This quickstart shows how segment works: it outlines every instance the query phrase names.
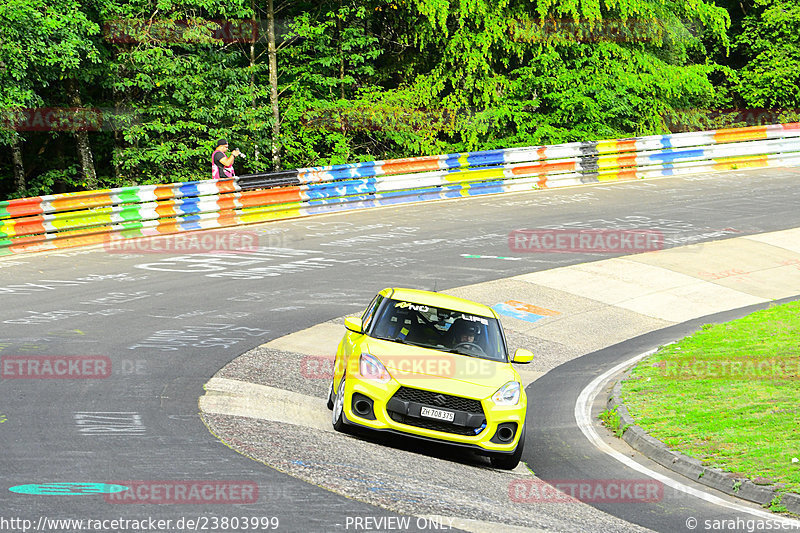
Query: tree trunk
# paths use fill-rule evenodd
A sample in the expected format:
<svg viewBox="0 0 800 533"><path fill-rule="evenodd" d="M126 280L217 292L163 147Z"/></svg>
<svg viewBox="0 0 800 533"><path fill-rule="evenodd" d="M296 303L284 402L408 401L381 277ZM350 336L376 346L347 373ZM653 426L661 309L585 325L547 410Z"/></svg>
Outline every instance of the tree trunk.
<svg viewBox="0 0 800 533"><path fill-rule="evenodd" d="M18 134L14 136L14 140L11 146L13 166L14 184L15 193L22 194L26 188L26 180L24 172L24 166L22 157L21 142L20 136Z"/></svg>
<svg viewBox="0 0 800 533"><path fill-rule="evenodd" d="M339 71L340 93L340 99L344 101L345 97L344 77L345 73L345 61L342 46L342 35L343 31L342 26L342 20L340 16L342 11L342 2L339 0L339 10L336 17L337 35L337 52L339 59Z"/></svg>
<svg viewBox="0 0 800 533"><path fill-rule="evenodd" d="M255 66L256 62L255 47L258 36L258 23L256 15L256 11L255 0L251 0L251 6L252 14L250 24L250 43L249 56L250 78L251 102L254 109L256 104L255 89Z"/></svg>
<svg viewBox="0 0 800 533"><path fill-rule="evenodd" d="M281 169L281 158L280 153L281 149L280 138L280 115L278 103L278 87L277 64L275 36L274 4L273 0L268 0L268 45L269 67L270 99L273 119L272 130L272 153L273 169L277 171Z"/></svg>
<svg viewBox="0 0 800 533"><path fill-rule="evenodd" d="M97 176L94 164L88 132L84 130L74 131L80 161L84 177L85 187L90 190L98 188ZM67 80L67 88L71 105L76 108L82 108L82 102L74 79ZM81 120L76 120L75 123L80 124Z"/></svg>

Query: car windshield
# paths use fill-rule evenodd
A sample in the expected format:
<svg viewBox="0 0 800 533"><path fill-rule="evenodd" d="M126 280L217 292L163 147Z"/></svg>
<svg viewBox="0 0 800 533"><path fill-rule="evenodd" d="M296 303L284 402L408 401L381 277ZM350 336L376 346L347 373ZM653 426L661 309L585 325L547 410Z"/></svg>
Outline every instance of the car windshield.
<svg viewBox="0 0 800 533"><path fill-rule="evenodd" d="M499 323L496 319L462 312L399 300L386 299L372 324L370 335L376 338L475 357L498 361L507 361L507 354Z"/></svg>

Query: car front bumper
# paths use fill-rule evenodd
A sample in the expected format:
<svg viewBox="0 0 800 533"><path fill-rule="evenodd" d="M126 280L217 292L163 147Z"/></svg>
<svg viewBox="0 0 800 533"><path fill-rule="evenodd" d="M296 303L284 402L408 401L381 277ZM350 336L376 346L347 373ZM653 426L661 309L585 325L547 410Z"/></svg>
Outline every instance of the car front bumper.
<svg viewBox="0 0 800 533"><path fill-rule="evenodd" d="M424 401L425 393L421 402L411 398L398 399L396 395L401 388L408 388L393 380L385 384L349 375L345 383L344 414L351 424L374 430L401 434L473 448L480 452L511 453L516 449L525 422L526 402L523 393L518 404L513 406L498 406L489 398L479 400L464 398L469 404L480 404L482 413L433 404ZM422 407L454 413L452 423L421 415ZM372 403L369 414L355 409L354 394L357 401L366 397ZM505 440L498 438L499 432L508 436L508 427L513 427L513 437ZM438 395L437 391L428 391L422 387L416 390Z"/></svg>

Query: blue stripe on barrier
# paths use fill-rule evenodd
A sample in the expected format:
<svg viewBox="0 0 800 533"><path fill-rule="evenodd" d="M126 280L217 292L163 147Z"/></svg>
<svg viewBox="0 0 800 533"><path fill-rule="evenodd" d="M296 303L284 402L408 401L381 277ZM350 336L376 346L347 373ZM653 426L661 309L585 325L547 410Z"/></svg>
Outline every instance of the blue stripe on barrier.
<svg viewBox="0 0 800 533"><path fill-rule="evenodd" d="M358 180L319 184L308 184L306 193L310 199L315 199L329 198L341 196L349 196L368 193L376 193L376 180L372 178L364 180Z"/></svg>
<svg viewBox="0 0 800 533"><path fill-rule="evenodd" d="M390 191L384 191L377 195L378 198L386 198L403 197L411 195L425 195L432 191L437 193L441 190L441 186L428 186L430 187L425 187L410 189Z"/></svg>
<svg viewBox="0 0 800 533"><path fill-rule="evenodd" d="M705 155L705 149L692 149L690 150L676 150L678 151L668 150L654 154L650 154L648 157L653 160L665 162L670 162L681 159L700 158Z"/></svg>
<svg viewBox="0 0 800 533"><path fill-rule="evenodd" d="M187 182L180 185L178 189L181 196L197 196L199 192L197 182Z"/></svg>
<svg viewBox="0 0 800 533"><path fill-rule="evenodd" d="M503 185L504 187L505 181L503 180L499 180L495 181L485 182L479 184L471 185L468 191L469 195L494 194L504 192Z"/></svg>
<svg viewBox="0 0 800 533"><path fill-rule="evenodd" d="M182 230L190 230L203 229L199 223L201 217L197 215L191 215L186 217L182 218L179 224Z"/></svg>
<svg viewBox="0 0 800 533"><path fill-rule="evenodd" d="M461 154L447 154L443 160L445 168L457 168L461 166L459 161Z"/></svg>
<svg viewBox="0 0 800 533"><path fill-rule="evenodd" d="M467 156L467 161L469 166L480 166L505 163L505 155L506 151L502 149L492 150L479 152L475 152Z"/></svg>
<svg viewBox="0 0 800 533"><path fill-rule="evenodd" d="M184 198L181 203L175 206L176 210L179 210L184 213L198 213L202 211L199 204L202 199L198 197L193 198Z"/></svg>
<svg viewBox="0 0 800 533"><path fill-rule="evenodd" d="M443 198L458 198L462 197L463 185L450 185L448 186L441 187L442 193Z"/></svg>
<svg viewBox="0 0 800 533"><path fill-rule="evenodd" d="M338 196L333 197L319 198L307 201L310 205L327 205L339 203L346 203L350 201L367 200L375 198L369 195L354 195L343 199Z"/></svg>

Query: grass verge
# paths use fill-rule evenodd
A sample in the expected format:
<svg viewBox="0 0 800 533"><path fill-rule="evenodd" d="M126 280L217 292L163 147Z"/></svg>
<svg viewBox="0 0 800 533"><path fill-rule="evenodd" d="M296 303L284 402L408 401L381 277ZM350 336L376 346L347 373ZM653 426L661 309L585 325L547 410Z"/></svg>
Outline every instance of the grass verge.
<svg viewBox="0 0 800 533"><path fill-rule="evenodd" d="M786 490L800 493L800 461L792 462L793 458L800 459L800 301L769 308L725 324L705 325L694 334L674 344L662 347L658 352L639 363L622 386L623 401L639 426L672 449L701 460L704 465L719 468L747 478L758 484L783 483Z"/></svg>

